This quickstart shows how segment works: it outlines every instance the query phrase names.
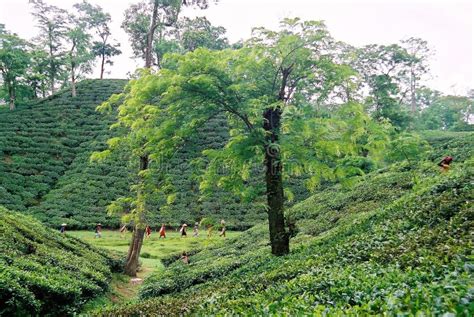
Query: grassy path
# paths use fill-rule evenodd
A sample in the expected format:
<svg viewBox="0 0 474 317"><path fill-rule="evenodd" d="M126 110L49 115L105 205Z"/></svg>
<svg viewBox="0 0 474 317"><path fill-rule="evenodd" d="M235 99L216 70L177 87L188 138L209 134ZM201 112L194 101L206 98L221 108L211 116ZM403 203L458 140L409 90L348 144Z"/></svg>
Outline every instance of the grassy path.
<svg viewBox="0 0 474 317"><path fill-rule="evenodd" d="M158 232L153 232L149 238L145 238L142 249L140 260L142 264L141 270L137 275L138 278L145 278L154 271L164 269L161 259L165 258L173 254L177 254L182 252L205 247L219 243L224 243L227 238L237 236L240 232L226 231L226 238L219 237L218 232L214 232L211 238L207 240L206 232L202 230L199 237L192 237L192 229L188 231L188 237L181 238L179 232L173 231L167 231L167 239L159 239ZM129 277L122 274L114 274L111 284L111 292L88 303L84 308L85 312L116 303L132 300L137 296L139 285L131 283ZM117 230L102 230L102 238L95 238L95 234L93 230L88 231L68 231L67 234L81 239L95 246L111 250L115 250L125 253L128 251L128 247L132 234L129 232L122 234Z"/></svg>

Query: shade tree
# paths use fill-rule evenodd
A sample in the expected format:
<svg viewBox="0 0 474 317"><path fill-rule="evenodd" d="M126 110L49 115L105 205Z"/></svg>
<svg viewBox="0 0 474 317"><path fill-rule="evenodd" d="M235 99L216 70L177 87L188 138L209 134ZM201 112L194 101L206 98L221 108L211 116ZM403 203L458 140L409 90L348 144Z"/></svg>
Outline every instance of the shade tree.
<svg viewBox="0 0 474 317"><path fill-rule="evenodd" d="M40 32L36 40L39 46L47 52L48 56L48 65L46 70L50 88L50 92L53 93L56 91L57 82L64 78L64 41L68 32L68 28L67 26L69 19L67 11L58 7L46 4L43 0L31 0L30 2L33 6L32 14L37 23L37 26Z"/></svg>
<svg viewBox="0 0 474 317"><path fill-rule="evenodd" d="M437 96L427 108L421 110L419 117L417 121L417 126L419 129L440 130L471 131L474 129L473 119L474 117L474 103L473 99L465 96L457 96L447 95L445 96Z"/></svg>
<svg viewBox="0 0 474 317"><path fill-rule="evenodd" d="M109 25L111 22L111 17L109 13L104 12L100 6L91 4L85 0L81 3L74 4L74 7L81 13L88 24L94 36L98 39L92 42L92 54L100 59L100 79L103 79L106 64L113 66L112 57L121 54L119 43L111 43L111 33Z"/></svg>
<svg viewBox="0 0 474 317"><path fill-rule="evenodd" d="M192 51L200 47L217 50L226 49L229 45L228 40L226 37L226 29L221 26L213 26L207 18L203 16L204 17L197 17L193 19L187 17L183 17L177 24L177 38L181 44L184 51Z"/></svg>
<svg viewBox="0 0 474 317"><path fill-rule="evenodd" d="M154 51L161 52L155 48L155 40L159 43L166 42L166 37L167 29L176 25L180 13L183 7L192 6L202 9L206 9L211 1L208 0L148 0L131 5L125 12L124 20L121 27L128 33L130 42L134 53L134 57L141 58L145 61L145 67L150 67L154 65L159 66L161 55L154 56Z"/></svg>
<svg viewBox="0 0 474 317"><path fill-rule="evenodd" d="M35 45L31 45L29 51L31 62L30 66L28 69L26 79L27 84L31 87L32 91L32 97L35 99L40 97L45 98L49 89L48 84L48 72L49 60L48 53L40 47Z"/></svg>
<svg viewBox="0 0 474 317"><path fill-rule="evenodd" d="M420 86L420 81L423 76L427 74L429 70L429 66L428 62L433 53L428 46L428 42L420 38L411 37L401 41L401 46L407 51L410 56L409 69L409 75L407 79L409 85L410 97L409 96L410 102L409 100L411 111L413 116L416 116L419 110L419 105L417 105L417 93Z"/></svg>
<svg viewBox="0 0 474 317"><path fill-rule="evenodd" d="M307 187L316 191L320 179L344 179L350 172L353 176L354 167L338 166L337 161L352 155L357 156L364 150L371 153L382 148L387 138L384 128L369 118L359 103L348 102L330 117L322 117L315 109L315 102L323 102L335 88L348 76L347 66L334 63L329 52L331 39L323 23L316 21L303 22L298 19L285 19L279 32L261 28L254 30L254 36L242 49L218 51L199 49L184 55L178 54L170 55L165 59L160 72L146 72L130 83L126 92L102 105L103 110L118 102L118 125L126 128L129 132L122 138L137 156L146 153L150 169L139 171L144 178L137 193L134 213L137 220L144 215L143 203L150 190L167 197L174 194L168 175L154 164L161 158L171 157L201 125L217 115L225 115L230 129L230 137L223 149L206 149L197 165L197 171L201 176L200 188L205 194L215 185L229 190L248 200L263 198L262 202L268 213L272 254L281 255L289 253L289 235L285 227L284 203L285 199L284 179L295 175L308 174ZM253 184L250 180L256 169L261 169L261 181ZM108 142L111 149L122 143L118 139ZM339 72L341 76L329 76ZM220 172L223 166L227 172Z"/></svg>
<svg viewBox="0 0 474 317"><path fill-rule="evenodd" d="M76 83L79 76L83 73L90 73L92 69L93 56L90 50L91 35L86 32L88 25L86 21L76 16L70 16L70 23L69 28L66 34L66 39L69 46L66 58L66 67L69 72L70 77L71 91L72 96L76 98Z"/></svg>
<svg viewBox="0 0 474 317"><path fill-rule="evenodd" d="M407 50L397 44L385 45L377 45L373 44L356 49L353 60L351 63L362 77L366 88L370 92L366 97L365 102L366 106L374 118L379 119L389 119L394 125L400 129L404 129L408 127L411 119L403 106L403 102L410 90L405 84L406 80L410 75L410 71L413 66L414 60Z"/></svg>
<svg viewBox="0 0 474 317"><path fill-rule="evenodd" d="M30 62L30 55L28 52L28 43L17 36L17 35L6 30L3 24L0 24L0 73L2 81L2 87L9 105L10 110L14 110L18 95L17 96L18 91L26 86L27 69L28 69Z"/></svg>

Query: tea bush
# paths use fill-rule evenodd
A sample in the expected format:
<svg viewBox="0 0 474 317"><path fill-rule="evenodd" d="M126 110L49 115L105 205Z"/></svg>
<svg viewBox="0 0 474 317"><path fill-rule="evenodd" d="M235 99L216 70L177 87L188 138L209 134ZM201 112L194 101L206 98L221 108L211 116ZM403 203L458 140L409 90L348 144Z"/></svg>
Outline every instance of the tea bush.
<svg viewBox="0 0 474 317"><path fill-rule="evenodd" d="M112 135L108 127L113 121L113 116L105 116L95 111L96 106L108 98L111 94L121 92L126 82L125 80L85 80L78 84L78 95L74 98L70 96L70 91L63 91L42 100L25 105L21 105L14 111L0 109L0 204L12 210L31 213L47 224L57 226L66 221L71 227L86 227L98 222L110 225L118 223L118 217L108 217L103 208L112 200L128 191L128 171L126 161L118 159L110 164L89 165L90 152L105 148L105 141Z"/></svg>
<svg viewBox="0 0 474 317"><path fill-rule="evenodd" d="M108 283L111 277L111 271L121 267L122 259L118 256L112 256L77 239L47 228L31 217L9 211L0 206L0 315L5 316L44 315L58 316L78 312L81 306L88 300L101 294L108 289Z"/></svg>

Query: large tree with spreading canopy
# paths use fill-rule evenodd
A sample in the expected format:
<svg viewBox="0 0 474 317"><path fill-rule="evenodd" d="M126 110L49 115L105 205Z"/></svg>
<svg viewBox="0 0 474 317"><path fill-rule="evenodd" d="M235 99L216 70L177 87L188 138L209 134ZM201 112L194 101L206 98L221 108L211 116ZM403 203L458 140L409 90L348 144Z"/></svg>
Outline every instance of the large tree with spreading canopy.
<svg viewBox="0 0 474 317"><path fill-rule="evenodd" d="M227 117L231 136L223 149L202 151L202 164L195 164L201 176L201 188L204 192L215 186L223 187L247 199L266 197L265 205L268 215L272 253L280 256L289 252L289 234L285 226L284 205L285 197L284 178L303 174L308 176L307 185L312 191L317 188L320 179L343 179L360 171L352 166L335 164L339 160L352 156L366 155L381 148L386 140L384 129L365 114L361 105L351 101L340 106L338 111L327 117L316 111L315 102L327 102L331 91L351 80L355 73L349 66L334 62L331 53L332 40L322 22L314 21L303 22L298 19L286 19L281 24L281 29L277 32L261 28L254 30L254 36L243 49L216 51L198 49L184 55L167 55L159 72L146 71L137 79L131 82L123 95L115 97L102 105L100 109L110 109L114 103L120 102L117 126L127 128L126 136L111 140L109 151L115 148L128 147L138 155L146 152L150 165L150 170L140 172L144 178L132 203L135 207L131 212L139 222L146 211L146 198L152 191L172 198L173 192L169 177L160 164L175 153L198 128L213 117L223 115ZM252 174L259 175L257 169L261 170L262 180L254 184L250 179Z"/></svg>

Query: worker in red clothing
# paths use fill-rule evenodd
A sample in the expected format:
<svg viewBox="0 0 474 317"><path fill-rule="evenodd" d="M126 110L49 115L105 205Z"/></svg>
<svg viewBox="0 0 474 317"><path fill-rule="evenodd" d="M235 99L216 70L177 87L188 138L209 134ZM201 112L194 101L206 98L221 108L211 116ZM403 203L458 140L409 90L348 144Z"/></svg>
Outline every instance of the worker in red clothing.
<svg viewBox="0 0 474 317"><path fill-rule="evenodd" d="M151 234L152 231L150 226L147 226L145 230L147 238L149 238Z"/></svg>
<svg viewBox="0 0 474 317"><path fill-rule="evenodd" d="M159 231L159 238L166 238L165 225L166 224L162 224L162 225Z"/></svg>
<svg viewBox="0 0 474 317"><path fill-rule="evenodd" d="M454 159L450 156L447 156L442 159L442 161L437 165L441 167L441 171L443 172L447 172L451 163L453 160Z"/></svg>

